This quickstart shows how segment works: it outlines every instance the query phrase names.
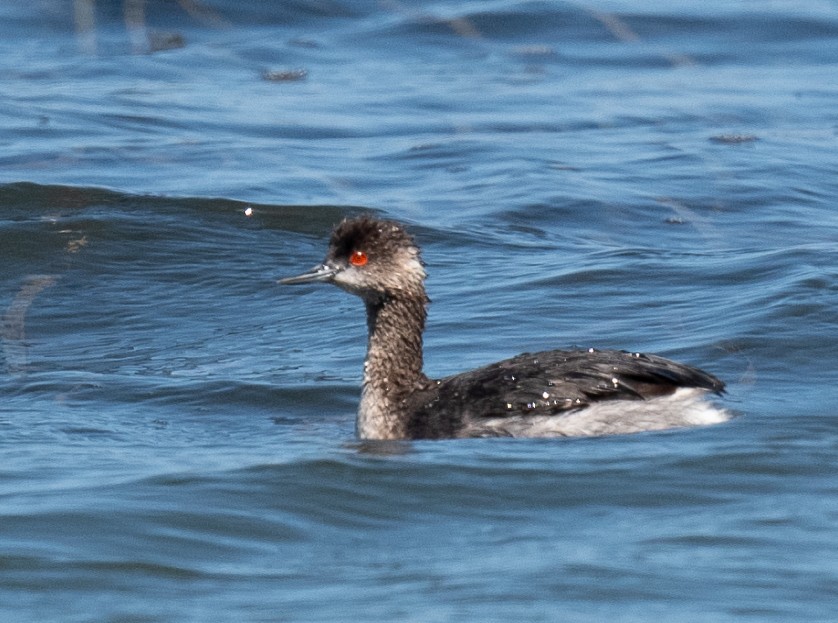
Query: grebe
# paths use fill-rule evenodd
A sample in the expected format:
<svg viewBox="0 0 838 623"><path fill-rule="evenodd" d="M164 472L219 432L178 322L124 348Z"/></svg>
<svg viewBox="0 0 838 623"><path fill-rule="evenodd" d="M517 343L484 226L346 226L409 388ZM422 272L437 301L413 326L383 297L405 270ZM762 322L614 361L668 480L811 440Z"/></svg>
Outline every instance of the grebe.
<svg viewBox="0 0 838 623"><path fill-rule="evenodd" d="M526 437L587 436L628 433L717 423L728 419L727 413L703 399L708 392L723 393L724 383L706 372L653 355L609 350L556 350L524 354L470 371L433 381L423 373L423 334L429 300L424 286L426 275L418 246L400 224L367 216L343 220L333 231L325 261L308 272L280 280L281 284L331 283L363 299L367 311L368 345L356 430L360 439L391 440L503 436Z"/></svg>

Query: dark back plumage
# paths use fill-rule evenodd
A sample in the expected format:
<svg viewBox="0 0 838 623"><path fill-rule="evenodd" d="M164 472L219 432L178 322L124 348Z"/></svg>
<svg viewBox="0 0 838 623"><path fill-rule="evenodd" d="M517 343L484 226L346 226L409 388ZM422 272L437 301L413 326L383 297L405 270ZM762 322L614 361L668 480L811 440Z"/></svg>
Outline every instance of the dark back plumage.
<svg viewBox="0 0 838 623"><path fill-rule="evenodd" d="M587 408L596 403L616 400L641 401L671 395L679 388L698 388L721 394L724 390L724 383L714 376L695 368L653 355L621 351L588 349L584 350L557 350L524 354L433 382L424 392L416 392L411 401L411 433L416 438L433 438L449 436L465 423L495 418L513 418L521 416L554 416Z"/></svg>

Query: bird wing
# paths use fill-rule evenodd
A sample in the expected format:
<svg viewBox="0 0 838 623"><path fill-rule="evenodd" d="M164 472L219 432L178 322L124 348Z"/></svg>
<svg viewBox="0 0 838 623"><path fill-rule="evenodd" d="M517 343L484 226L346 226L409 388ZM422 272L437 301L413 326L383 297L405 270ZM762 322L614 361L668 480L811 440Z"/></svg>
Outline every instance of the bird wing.
<svg viewBox="0 0 838 623"><path fill-rule="evenodd" d="M434 399L467 417L474 418L519 415L550 415L583 408L595 402L611 400L643 400L670 394L680 387L694 387L721 393L725 386L719 379L698 369L657 356L621 351L588 349L526 353L468 372L437 381Z"/></svg>

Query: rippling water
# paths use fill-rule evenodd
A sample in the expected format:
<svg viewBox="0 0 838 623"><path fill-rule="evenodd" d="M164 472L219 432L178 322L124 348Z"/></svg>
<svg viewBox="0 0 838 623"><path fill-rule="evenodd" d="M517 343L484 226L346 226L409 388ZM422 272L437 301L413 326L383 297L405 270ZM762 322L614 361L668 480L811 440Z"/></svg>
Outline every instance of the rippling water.
<svg viewBox="0 0 838 623"><path fill-rule="evenodd" d="M431 2L38 2L0 6L0 315L0 615L4 621L650 621L834 621L838 615L838 433L834 363L838 357L838 144L838 6L831 2ZM362 305L334 288L282 289L274 281L318 262L333 223L364 210L407 222L425 249L432 305L426 344L428 372L438 377L528 350L576 345L652 351L706 368L729 383L724 404L739 416L725 425L695 430L582 440L476 440L360 445L353 437L365 336Z"/></svg>

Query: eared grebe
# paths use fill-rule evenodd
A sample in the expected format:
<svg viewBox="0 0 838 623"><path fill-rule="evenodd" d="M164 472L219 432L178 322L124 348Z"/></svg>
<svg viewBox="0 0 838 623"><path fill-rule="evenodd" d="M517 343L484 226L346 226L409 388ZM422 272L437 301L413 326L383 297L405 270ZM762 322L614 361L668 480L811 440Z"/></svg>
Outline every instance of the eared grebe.
<svg viewBox="0 0 838 623"><path fill-rule="evenodd" d="M280 280L284 285L326 281L362 298L366 306L369 337L356 434L362 439L408 439L501 436L537 437L606 435L717 423L728 419L726 412L701 399L708 392L722 393L724 385L718 378L695 368L652 355L606 350L557 350L526 354L436 381L424 375L422 343L428 300L424 285L426 275L417 245L399 224L366 216L342 221L334 230L324 262L305 274Z"/></svg>

